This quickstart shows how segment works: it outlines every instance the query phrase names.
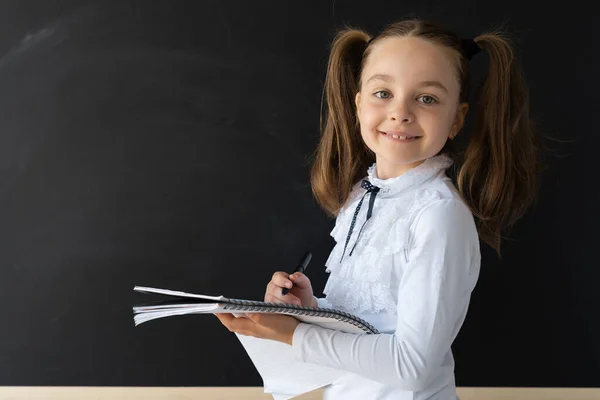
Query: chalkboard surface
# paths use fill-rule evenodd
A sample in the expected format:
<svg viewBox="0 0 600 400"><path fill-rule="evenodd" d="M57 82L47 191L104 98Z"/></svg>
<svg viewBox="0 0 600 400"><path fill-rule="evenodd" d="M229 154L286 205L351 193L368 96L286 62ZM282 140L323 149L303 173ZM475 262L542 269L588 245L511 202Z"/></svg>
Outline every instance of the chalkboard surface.
<svg viewBox="0 0 600 400"><path fill-rule="evenodd" d="M328 46L337 29L348 23L376 33L385 23L408 14L442 20L467 37L506 20L520 38L519 47L532 92L532 111L545 135L556 138L538 203L514 229L512 240L504 243L502 260L484 245L482 272L465 325L454 345L458 386L599 386L600 338L596 226L600 221L589 181L595 174L597 98L589 81L598 69L598 52L592 52L593 28L600 20L580 9L576 19L565 21L561 10L546 9L547 17L539 18L539 8L524 9L522 2L496 4L421 2L145 1L13 1L0 3L0 385L149 385L239 386L262 384L235 336L210 315L173 318L134 327L131 308L140 297L132 292L135 284L234 297L261 299L272 272L291 269L307 249L314 254L308 271L319 296L326 280L324 263L334 243L329 234L333 224L312 198L309 181L310 161L319 136L319 113ZM473 60L476 78L484 71L485 59Z"/></svg>

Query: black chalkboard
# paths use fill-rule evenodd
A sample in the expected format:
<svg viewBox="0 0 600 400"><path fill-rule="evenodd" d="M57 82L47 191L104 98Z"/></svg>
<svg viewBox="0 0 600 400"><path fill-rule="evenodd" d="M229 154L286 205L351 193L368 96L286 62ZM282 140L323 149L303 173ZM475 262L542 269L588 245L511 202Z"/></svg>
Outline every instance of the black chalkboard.
<svg viewBox="0 0 600 400"><path fill-rule="evenodd" d="M0 385L150 385L239 386L262 384L236 338L212 316L189 316L158 321L134 328L131 309L137 297L132 289L135 284L260 299L273 271L291 269L306 249L314 253L309 272L318 296L326 279L324 263L334 243L329 234L334 222L315 205L308 182L311 156L319 137L319 111L328 47L336 29L348 23L375 32L394 18L409 14L442 20L466 36L505 21L520 38L519 47L532 92L532 111L545 135L555 138L538 204L515 227L512 240L504 243L502 260L484 245L482 272L465 325L454 345L458 386L599 386L600 328L596 317L600 299L595 288L599 275L594 251L598 213L587 177L595 176L594 152L600 143L593 120L599 105L589 80L598 69L598 54L593 49L592 14L578 9L576 19L565 20L561 10L526 9L521 2L495 4L431 2L136 1L11 1L0 3ZM484 59L475 62L476 76L484 70Z"/></svg>

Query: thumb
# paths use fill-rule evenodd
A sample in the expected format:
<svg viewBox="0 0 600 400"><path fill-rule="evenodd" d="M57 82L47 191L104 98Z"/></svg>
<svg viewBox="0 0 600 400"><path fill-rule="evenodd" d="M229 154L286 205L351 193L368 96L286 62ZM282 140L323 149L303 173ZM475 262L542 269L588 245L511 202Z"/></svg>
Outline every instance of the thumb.
<svg viewBox="0 0 600 400"><path fill-rule="evenodd" d="M311 287L310 279L303 273L299 272L296 272L289 277L294 283L297 287L302 288L307 288Z"/></svg>

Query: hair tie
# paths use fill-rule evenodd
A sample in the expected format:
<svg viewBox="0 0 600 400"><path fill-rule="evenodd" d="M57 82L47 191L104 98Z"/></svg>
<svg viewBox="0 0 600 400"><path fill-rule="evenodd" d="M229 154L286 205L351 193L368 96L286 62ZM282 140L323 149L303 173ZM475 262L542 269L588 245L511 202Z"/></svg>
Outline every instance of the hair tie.
<svg viewBox="0 0 600 400"><path fill-rule="evenodd" d="M472 57L481 51L481 49L477 43L472 39L474 38L471 38L467 39L461 39L461 47L464 53L466 58L470 60Z"/></svg>

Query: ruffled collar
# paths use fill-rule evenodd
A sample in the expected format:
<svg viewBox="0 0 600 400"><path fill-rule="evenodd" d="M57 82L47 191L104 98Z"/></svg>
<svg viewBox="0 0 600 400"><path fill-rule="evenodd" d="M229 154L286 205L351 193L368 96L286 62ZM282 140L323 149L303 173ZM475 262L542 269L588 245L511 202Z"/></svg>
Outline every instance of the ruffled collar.
<svg viewBox="0 0 600 400"><path fill-rule="evenodd" d="M452 159L446 155L439 155L430 158L398 177L387 179L379 179L376 175L376 163L368 169L368 182L380 188L379 192L366 193L361 184L356 187L356 196L338 217L331 235L337 242L326 263L326 271L331 274L328 279L324 291L328 299L334 307L353 313L376 313L384 310L395 315L397 302L395 295L398 276L393 262L386 261L386 257L406 251L410 234L411 217L417 209L439 198L438 191L427 188L419 188L423 183L440 176L441 171L452 165ZM370 213L368 209L359 216L361 200L363 196L376 218L372 221L367 218ZM378 202L380 197L395 198L410 192L414 193L402 201ZM354 241L351 240L353 227L358 222L357 228ZM375 199L371 205L370 199Z"/></svg>
<svg viewBox="0 0 600 400"><path fill-rule="evenodd" d="M381 188L378 197L392 197L400 193L404 192L409 188L413 186L424 182L452 165L453 161L447 154L441 154L429 158L419 165L409 170L403 174L397 177L385 179L381 179L377 177L376 168L376 163L369 167L367 171L367 179L371 184Z"/></svg>

